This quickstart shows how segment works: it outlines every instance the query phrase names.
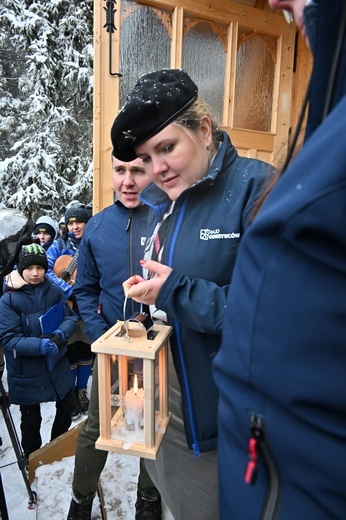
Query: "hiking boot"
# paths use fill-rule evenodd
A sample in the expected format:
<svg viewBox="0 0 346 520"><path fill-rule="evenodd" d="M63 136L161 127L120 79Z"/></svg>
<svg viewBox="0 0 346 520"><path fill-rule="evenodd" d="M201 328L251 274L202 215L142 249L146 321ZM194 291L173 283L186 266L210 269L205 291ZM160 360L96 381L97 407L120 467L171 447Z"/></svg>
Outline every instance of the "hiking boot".
<svg viewBox="0 0 346 520"><path fill-rule="evenodd" d="M92 503L87 505L82 504L78 503L73 499L71 501L70 508L68 513L67 520L91 520L91 517Z"/></svg>
<svg viewBox="0 0 346 520"><path fill-rule="evenodd" d="M159 495L153 498L145 497L138 494L137 497L137 501L135 505L135 520L161 520L162 518L161 500L161 496Z"/></svg>
<svg viewBox="0 0 346 520"><path fill-rule="evenodd" d="M71 412L71 416L72 420L75 420L79 418L81 414L81 411L78 403L76 394L75 392L71 392L71 397L73 400L72 408Z"/></svg>
<svg viewBox="0 0 346 520"><path fill-rule="evenodd" d="M88 414L89 400L87 396L87 388L85 387L86 388L77 389L76 392L77 400L81 414Z"/></svg>

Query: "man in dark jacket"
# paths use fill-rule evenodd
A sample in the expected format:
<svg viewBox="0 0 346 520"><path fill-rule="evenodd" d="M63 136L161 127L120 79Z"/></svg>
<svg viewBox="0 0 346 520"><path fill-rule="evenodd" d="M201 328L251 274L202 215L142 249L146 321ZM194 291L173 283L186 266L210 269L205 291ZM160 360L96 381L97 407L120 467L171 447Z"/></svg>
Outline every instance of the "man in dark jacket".
<svg viewBox="0 0 346 520"><path fill-rule="evenodd" d="M315 0L304 7L303 0L269 0L273 6L292 10L299 25L305 21L305 31L315 58L310 93L310 105L305 145L271 192L240 246L225 315L222 346L214 362L215 377L220 393L219 416L219 474L221 519L293 519L344 520L346 508L346 474L342 462L346 457L346 388L345 367L346 307L345 303L346 283L346 150L344 139L346 132L346 1Z"/></svg>
<svg viewBox="0 0 346 520"><path fill-rule="evenodd" d="M122 281L130 275L141 272L140 261L143 257L147 225L148 209L139 199L139 193L150 183L144 169L142 160L138 159L129 163L121 162L112 156L113 174L113 184L116 197L115 203L94 216L88 223L85 229L79 251L76 282L74 288L80 313L85 323L85 330L93 343L118 320L122 320L124 299ZM99 435L98 372L96 356L94 366L88 418L81 431L77 442L73 485L73 496L67 520L80 519L90 519L93 499L96 493L99 477L105 465L108 452L94 448ZM136 505L136 519L141 520L145 518L156 520L161 519L161 499L145 470L144 465L140 472L138 487L138 497ZM140 311L140 306L129 299L127 303L126 315L129 316Z"/></svg>

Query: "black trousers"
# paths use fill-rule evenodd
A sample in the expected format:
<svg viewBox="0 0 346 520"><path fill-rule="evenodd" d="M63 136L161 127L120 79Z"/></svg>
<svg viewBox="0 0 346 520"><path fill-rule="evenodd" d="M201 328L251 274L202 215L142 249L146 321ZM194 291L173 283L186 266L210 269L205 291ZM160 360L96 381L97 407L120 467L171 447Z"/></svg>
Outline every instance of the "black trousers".
<svg viewBox="0 0 346 520"><path fill-rule="evenodd" d="M21 443L25 455L28 460L30 454L41 447L42 441L40 431L42 419L41 414L40 404L36 404L34 405L26 405L20 406L21 416L21 425L20 425L22 437ZM74 400L74 395L72 390L70 390L63 399L57 398L56 405L56 413L52 427L50 441L69 430L72 420L71 416Z"/></svg>

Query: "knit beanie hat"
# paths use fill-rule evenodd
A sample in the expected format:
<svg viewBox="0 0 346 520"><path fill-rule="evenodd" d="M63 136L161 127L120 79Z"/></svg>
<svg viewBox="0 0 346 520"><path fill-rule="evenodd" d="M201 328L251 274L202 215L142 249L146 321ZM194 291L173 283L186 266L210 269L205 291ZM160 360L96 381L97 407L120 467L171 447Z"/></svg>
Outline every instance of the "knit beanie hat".
<svg viewBox="0 0 346 520"><path fill-rule="evenodd" d="M33 243L33 244L26 245L22 246L19 256L19 261L17 267L19 274L22 275L24 269L25 269L32 265L37 265L41 266L45 269L46 273L48 269L48 264L47 257L45 251L42 246Z"/></svg>
<svg viewBox="0 0 346 520"><path fill-rule="evenodd" d="M198 87L185 71L180 69L163 69L142 76L128 96L124 105L116 117L111 130L111 136L113 148L112 154L118 159L127 162L136 159L135 147L152 137L175 120L181 114L197 99Z"/></svg>
<svg viewBox="0 0 346 520"><path fill-rule="evenodd" d="M66 224L77 222L87 222L91 218L92 214L91 206L80 203L81 204L74 204L67 208L65 215L65 220Z"/></svg>
<svg viewBox="0 0 346 520"><path fill-rule="evenodd" d="M33 234L36 235L39 233L45 233L49 234L52 238L53 241L56 238L58 227L56 223L51 217L48 216L44 217L44 216L39 218L36 222L36 226L35 226Z"/></svg>

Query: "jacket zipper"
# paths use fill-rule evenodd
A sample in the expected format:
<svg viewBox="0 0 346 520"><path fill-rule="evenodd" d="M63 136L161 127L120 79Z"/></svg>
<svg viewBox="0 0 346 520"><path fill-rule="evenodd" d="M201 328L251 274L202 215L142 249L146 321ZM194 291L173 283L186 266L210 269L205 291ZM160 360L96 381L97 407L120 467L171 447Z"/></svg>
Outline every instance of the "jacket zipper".
<svg viewBox="0 0 346 520"><path fill-rule="evenodd" d="M192 446L193 451L196 458L200 457L200 449L196 434L196 427L194 419L192 402L190 389L186 367L184 359L181 341L180 326L174 319L174 326L176 334L177 342L183 377L185 387L188 412L190 426L192 438L193 439ZM187 197L183 203L179 213L178 220L174 231L169 250L168 266L172 268L173 260L173 255L179 230L184 217L187 204Z"/></svg>
<svg viewBox="0 0 346 520"><path fill-rule="evenodd" d="M129 272L130 276L132 275L133 271L133 239L134 229L133 231L134 225L134 213L132 209L131 209L129 213L127 224L125 229L129 234ZM131 315L135 312L134 307L134 302L131 298L130 302L131 308Z"/></svg>
<svg viewBox="0 0 346 520"><path fill-rule="evenodd" d="M249 460L245 472L244 478L246 483L250 485L255 485L258 469L258 459L260 455L262 456L268 472L268 486L266 498L261 517L261 520L279 520L280 492L281 494L279 476L274 461L267 444L265 433L265 423L263 417L255 414L251 414L250 419L250 427L251 435L248 447Z"/></svg>

